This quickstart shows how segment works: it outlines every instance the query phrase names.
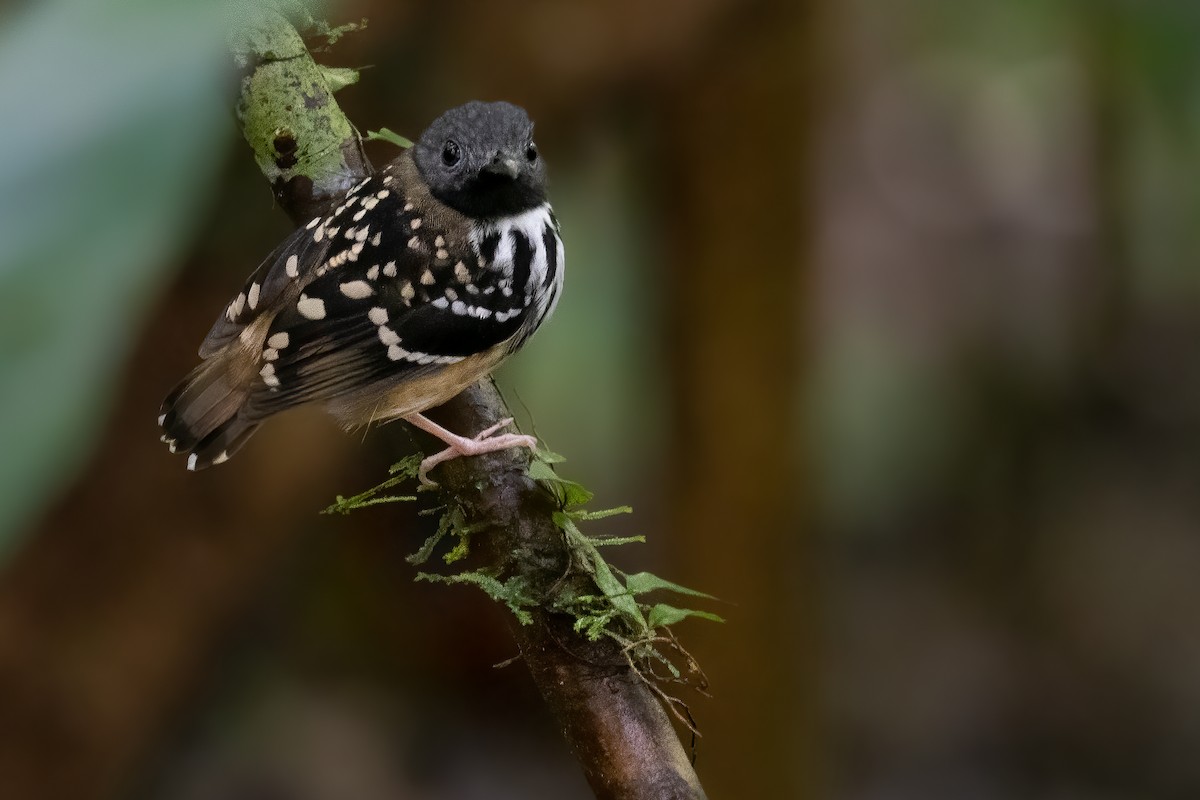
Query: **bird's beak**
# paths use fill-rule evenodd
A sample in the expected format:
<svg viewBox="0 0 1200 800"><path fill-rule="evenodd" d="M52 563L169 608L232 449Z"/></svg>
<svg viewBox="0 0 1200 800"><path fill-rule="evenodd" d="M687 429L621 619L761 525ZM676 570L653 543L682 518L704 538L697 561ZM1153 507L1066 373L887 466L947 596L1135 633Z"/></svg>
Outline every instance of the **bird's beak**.
<svg viewBox="0 0 1200 800"><path fill-rule="evenodd" d="M520 162L515 158L503 153L497 153L489 164L483 167L483 172L514 180L520 175Z"/></svg>

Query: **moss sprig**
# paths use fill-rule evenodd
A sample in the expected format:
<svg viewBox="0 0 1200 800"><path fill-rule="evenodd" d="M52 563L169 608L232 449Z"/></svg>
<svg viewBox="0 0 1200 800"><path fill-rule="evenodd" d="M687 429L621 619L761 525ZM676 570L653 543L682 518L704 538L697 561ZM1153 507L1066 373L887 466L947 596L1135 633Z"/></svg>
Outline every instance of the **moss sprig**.
<svg viewBox="0 0 1200 800"><path fill-rule="evenodd" d="M574 631L592 642L607 637L617 642L632 671L658 695L677 718L696 732L687 705L661 688L664 683L685 684L703 692L708 683L700 667L675 636L671 627L690 618L724 622L717 614L660 599L674 597L714 601L714 596L664 579L649 572L626 573L610 564L600 549L646 542L644 536L607 537L586 535L579 524L633 512L630 506L595 509L588 508L595 495L580 483L560 476L554 467L566 459L546 449L535 454L527 473L553 495L556 507L551 520L562 533L569 559L566 573L548 590L536 591L522 575L506 575L498 565L449 573L418 571L415 580L476 586L492 599L505 605L521 625L533 624L536 608L571 617ZM442 563L450 566L468 557L472 537L484 533L484 526L468 524L465 508L450 497L447 504L420 512L440 515L437 528L407 560L416 567L426 566L440 550ZM389 478L378 485L348 498L340 496L322 513L345 513L380 504L416 500L416 495L393 494L390 490L415 479L422 455L416 454L390 467Z"/></svg>

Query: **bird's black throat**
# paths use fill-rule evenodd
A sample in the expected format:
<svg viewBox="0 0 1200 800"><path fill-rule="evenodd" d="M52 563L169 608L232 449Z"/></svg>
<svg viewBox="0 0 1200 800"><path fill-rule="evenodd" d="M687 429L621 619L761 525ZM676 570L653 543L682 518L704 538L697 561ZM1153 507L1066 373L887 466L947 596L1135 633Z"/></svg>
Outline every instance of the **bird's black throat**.
<svg viewBox="0 0 1200 800"><path fill-rule="evenodd" d="M431 191L435 197L461 213L472 218L499 218L520 214L542 205L546 201L545 192L522 175L515 179L500 175L483 172L460 188L439 190L435 188Z"/></svg>

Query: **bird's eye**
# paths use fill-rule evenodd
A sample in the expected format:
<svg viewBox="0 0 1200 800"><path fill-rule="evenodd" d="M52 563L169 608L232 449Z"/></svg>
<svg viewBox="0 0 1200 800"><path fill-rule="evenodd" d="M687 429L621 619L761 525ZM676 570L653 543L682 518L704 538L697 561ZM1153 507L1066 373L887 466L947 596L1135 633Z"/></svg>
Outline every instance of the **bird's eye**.
<svg viewBox="0 0 1200 800"><path fill-rule="evenodd" d="M442 154L442 160L445 165L449 167L455 166L461 160L461 151L459 145L453 140L449 140L444 143Z"/></svg>
<svg viewBox="0 0 1200 800"><path fill-rule="evenodd" d="M538 157L538 151L535 144L531 143L527 146L525 153L527 160L531 163L535 162Z"/></svg>

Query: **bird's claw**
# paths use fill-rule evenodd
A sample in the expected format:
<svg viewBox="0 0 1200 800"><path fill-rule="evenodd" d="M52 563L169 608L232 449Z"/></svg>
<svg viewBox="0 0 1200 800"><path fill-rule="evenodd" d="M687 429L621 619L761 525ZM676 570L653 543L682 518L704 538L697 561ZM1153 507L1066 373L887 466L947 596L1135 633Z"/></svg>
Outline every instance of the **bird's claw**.
<svg viewBox="0 0 1200 800"><path fill-rule="evenodd" d="M464 456L473 456L516 447L526 447L532 451L536 451L537 441L535 437L522 434L511 434L494 435L500 430L513 422L513 418L506 418L482 431L470 440L462 437L443 450L422 460L418 472L418 478L423 488L437 488L437 483L428 477L429 470L440 464Z"/></svg>

